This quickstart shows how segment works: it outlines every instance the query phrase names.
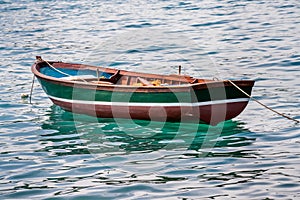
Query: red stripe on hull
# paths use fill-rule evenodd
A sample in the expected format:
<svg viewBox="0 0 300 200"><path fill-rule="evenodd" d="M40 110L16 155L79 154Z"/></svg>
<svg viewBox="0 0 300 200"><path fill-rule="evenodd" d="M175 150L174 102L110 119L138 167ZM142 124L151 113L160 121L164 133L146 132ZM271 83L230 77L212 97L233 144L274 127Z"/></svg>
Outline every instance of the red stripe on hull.
<svg viewBox="0 0 300 200"><path fill-rule="evenodd" d="M97 117L104 118L119 118L138 119L143 120L166 121L191 121L198 122L200 120L208 124L215 125L220 122L234 118L242 112L248 103L247 101L243 102L238 102L218 104L201 106L196 107L182 106L183 107L177 106L160 107L156 106L132 106L96 105L66 102L53 99L51 99L53 103L61 107L65 110L76 113L84 114Z"/></svg>

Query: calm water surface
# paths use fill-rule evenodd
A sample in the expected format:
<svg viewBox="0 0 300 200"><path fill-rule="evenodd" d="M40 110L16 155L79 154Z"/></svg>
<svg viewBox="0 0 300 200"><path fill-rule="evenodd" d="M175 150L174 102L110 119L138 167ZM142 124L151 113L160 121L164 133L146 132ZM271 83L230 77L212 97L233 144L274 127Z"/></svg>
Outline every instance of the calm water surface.
<svg viewBox="0 0 300 200"><path fill-rule="evenodd" d="M100 119L65 112L51 103L36 82L31 105L21 94L29 94L32 80L30 68L37 54L46 59L108 66L135 71L154 72L164 74L177 73L177 66L182 64L184 73L199 77L229 79L256 79L253 96L270 106L299 120L300 102L300 2L296 0L241 1L229 0L223 1L211 0L174 2L166 0L114 1L32 0L24 1L0 0L0 78L0 191L0 199L232 199L300 199L300 136L299 125L275 115L252 101L239 117L214 127L201 124L169 123L124 120Z"/></svg>

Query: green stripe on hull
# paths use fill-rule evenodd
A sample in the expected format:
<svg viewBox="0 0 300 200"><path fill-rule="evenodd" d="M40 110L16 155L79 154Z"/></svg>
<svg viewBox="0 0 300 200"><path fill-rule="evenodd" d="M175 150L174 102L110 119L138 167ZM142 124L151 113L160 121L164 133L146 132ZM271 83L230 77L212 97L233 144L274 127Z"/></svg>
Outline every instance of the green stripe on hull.
<svg viewBox="0 0 300 200"><path fill-rule="evenodd" d="M233 99L238 98L247 98L247 96L233 86L229 86L225 87L226 86L222 87L212 88L207 89L203 89L201 90L195 91L197 98L198 102L208 101L215 100ZM241 87L244 91L250 95L251 95L252 87Z"/></svg>
<svg viewBox="0 0 300 200"><path fill-rule="evenodd" d="M185 92L179 92L173 93L174 92L159 93L136 93L111 91L97 90L90 89L78 88L73 88L73 87L56 84L40 79L40 82L44 90L48 95L61 98L67 99L71 99L91 101L105 101L112 102L110 101L117 102L151 102L158 103L181 102L191 102L189 97L189 93Z"/></svg>
<svg viewBox="0 0 300 200"><path fill-rule="evenodd" d="M93 101L121 102L131 102L154 103L174 103L181 102L179 103L201 102L215 100L242 98L247 97L241 92L233 87L224 87L205 89L198 90L194 93L186 92L168 92L154 93L132 92L134 93L126 92L109 91L99 90L94 89L75 88L54 83L39 79L40 82L44 90L48 95L60 98ZM242 87L249 95L251 92L251 87Z"/></svg>

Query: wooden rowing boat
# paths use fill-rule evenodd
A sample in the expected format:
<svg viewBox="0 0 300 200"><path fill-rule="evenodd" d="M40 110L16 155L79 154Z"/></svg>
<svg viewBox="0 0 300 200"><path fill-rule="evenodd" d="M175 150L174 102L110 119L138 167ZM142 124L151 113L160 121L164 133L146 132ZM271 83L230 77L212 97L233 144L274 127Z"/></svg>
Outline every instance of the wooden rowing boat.
<svg viewBox="0 0 300 200"><path fill-rule="evenodd" d="M249 97L239 90L237 86L251 96L252 88L254 84L254 80L236 80L232 81L235 85L231 84L231 81L225 80L221 81L215 80L194 78L186 75L164 75L134 72L122 70L80 64L46 61L37 56L37 60L32 66L32 71L39 81L43 89L53 103L67 111L89 115L104 118L125 118L160 121L186 121L203 122L208 124L215 125L220 122L234 118L244 110L249 101Z"/></svg>

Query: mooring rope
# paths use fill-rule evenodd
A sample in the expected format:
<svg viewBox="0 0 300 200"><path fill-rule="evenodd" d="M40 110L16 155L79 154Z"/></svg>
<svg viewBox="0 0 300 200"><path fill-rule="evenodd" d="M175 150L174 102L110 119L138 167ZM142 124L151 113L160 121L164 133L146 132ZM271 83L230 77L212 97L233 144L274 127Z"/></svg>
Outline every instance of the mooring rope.
<svg viewBox="0 0 300 200"><path fill-rule="evenodd" d="M29 101L30 105L31 104L32 96L34 84L35 79L35 75L33 75L31 88L30 92Z"/></svg>
<svg viewBox="0 0 300 200"><path fill-rule="evenodd" d="M273 109L262 103L258 100L251 96L247 93L234 83L230 80L226 80L229 82L235 87L248 97L256 102L262 106L279 115L293 121L297 123L299 123L300 121L290 117Z"/></svg>

